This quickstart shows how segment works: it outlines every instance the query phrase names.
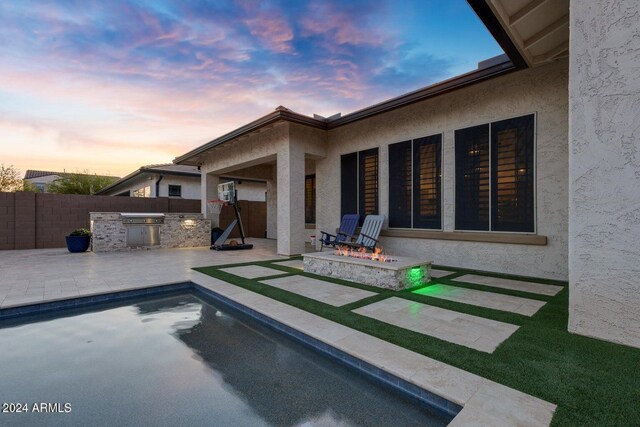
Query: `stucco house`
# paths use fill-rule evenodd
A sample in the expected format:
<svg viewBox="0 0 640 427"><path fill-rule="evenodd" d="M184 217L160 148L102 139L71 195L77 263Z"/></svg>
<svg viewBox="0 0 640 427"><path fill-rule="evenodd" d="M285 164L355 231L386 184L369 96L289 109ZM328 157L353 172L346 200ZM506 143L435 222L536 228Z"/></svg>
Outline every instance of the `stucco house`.
<svg viewBox="0 0 640 427"><path fill-rule="evenodd" d="M199 200L201 196L201 174L198 166L179 165L171 164L158 164L143 166L96 193L100 195L135 197L167 197ZM266 185L265 181L252 179L244 179L240 177L223 177L228 181L234 180L238 189L239 200L258 201L265 201L265 195Z"/></svg>
<svg viewBox="0 0 640 427"><path fill-rule="evenodd" d="M215 198L220 177L232 173L267 181L267 236L276 239L279 254L302 254L309 225L316 230L335 230L343 213L384 214L387 220L380 240L387 253L409 256L418 253L438 264L570 281L569 331L640 347L640 161L637 154L640 135L640 43L638 22L639 6L634 0L595 2L572 0L468 0L506 54L480 63L476 70L363 109L328 119L303 115L283 107L174 159L175 164L200 167L202 201ZM314 185L315 205L305 196L307 185ZM314 225L305 220L304 211L315 208Z"/></svg>

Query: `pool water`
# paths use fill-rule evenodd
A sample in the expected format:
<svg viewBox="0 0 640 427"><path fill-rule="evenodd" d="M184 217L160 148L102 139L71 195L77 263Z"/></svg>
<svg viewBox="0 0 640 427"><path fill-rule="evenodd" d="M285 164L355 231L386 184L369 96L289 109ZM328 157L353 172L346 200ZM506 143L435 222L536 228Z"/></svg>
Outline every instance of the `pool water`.
<svg viewBox="0 0 640 427"><path fill-rule="evenodd" d="M446 421L430 413L423 407L398 395L297 343L241 315L232 315L190 293L143 299L86 310L66 310L47 315L0 322L0 403L26 403L31 410L33 403L58 403L63 412L65 403L70 404L70 412L39 413L0 413L0 425L67 425L241 426L424 425L435 426L446 425Z"/></svg>

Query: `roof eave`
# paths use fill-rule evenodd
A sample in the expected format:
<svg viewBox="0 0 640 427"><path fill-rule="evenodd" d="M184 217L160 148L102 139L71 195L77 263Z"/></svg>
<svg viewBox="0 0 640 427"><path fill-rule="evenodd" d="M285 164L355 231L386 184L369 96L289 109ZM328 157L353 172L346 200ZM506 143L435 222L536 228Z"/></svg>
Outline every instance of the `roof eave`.
<svg viewBox="0 0 640 427"><path fill-rule="evenodd" d="M185 154L174 159L172 163L179 164L198 166L194 158L212 148L223 144L229 141L279 121L287 121L326 130L328 122L319 120L282 108L278 108L273 112L266 115L237 129L211 141Z"/></svg>

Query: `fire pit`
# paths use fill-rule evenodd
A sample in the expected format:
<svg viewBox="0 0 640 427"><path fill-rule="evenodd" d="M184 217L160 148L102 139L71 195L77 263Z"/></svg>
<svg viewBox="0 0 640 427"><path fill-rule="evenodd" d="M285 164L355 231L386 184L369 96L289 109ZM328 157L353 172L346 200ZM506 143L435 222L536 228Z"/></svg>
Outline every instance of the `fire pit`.
<svg viewBox="0 0 640 427"><path fill-rule="evenodd" d="M397 258L390 257L389 255L383 253L381 248L376 247L373 253L367 252L364 248L356 249L351 248L347 246L338 246L334 252L334 255L349 257L358 259L362 259L383 262L396 262Z"/></svg>
<svg viewBox="0 0 640 427"><path fill-rule="evenodd" d="M430 278L431 261L399 256L389 256L380 252L369 253L338 248L333 252L322 252L303 254L303 264L305 272L347 280L368 285L387 289L398 290L409 288L428 282Z"/></svg>

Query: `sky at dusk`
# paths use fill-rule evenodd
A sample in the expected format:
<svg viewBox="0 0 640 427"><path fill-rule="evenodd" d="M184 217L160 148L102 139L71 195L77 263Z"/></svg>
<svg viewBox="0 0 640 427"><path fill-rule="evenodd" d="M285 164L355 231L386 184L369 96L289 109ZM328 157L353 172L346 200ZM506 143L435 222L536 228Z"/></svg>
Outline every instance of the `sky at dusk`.
<svg viewBox="0 0 640 427"><path fill-rule="evenodd" d="M270 112L280 104L302 114L330 116L340 111L344 114L476 68L478 62L503 52L464 0L417 0L225 1L177 0L130 1L74 0L47 1L9 0L0 2L0 162L20 169L81 170L122 176L145 164L169 162L175 157Z"/></svg>

